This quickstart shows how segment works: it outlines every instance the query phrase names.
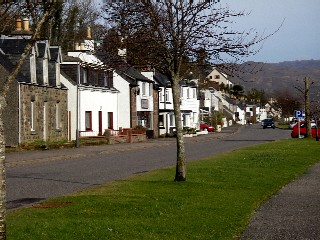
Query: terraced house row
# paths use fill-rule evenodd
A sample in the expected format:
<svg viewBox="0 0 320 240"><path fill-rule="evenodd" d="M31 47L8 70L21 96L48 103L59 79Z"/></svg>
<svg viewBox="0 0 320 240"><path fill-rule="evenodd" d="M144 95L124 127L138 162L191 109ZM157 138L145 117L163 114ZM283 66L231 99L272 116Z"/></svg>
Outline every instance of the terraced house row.
<svg viewBox="0 0 320 240"><path fill-rule="evenodd" d="M6 145L13 146L36 141L73 141L82 137L113 136L119 135L129 129L144 128L148 137L154 138L175 132L175 122L171 81L167 76L147 68L142 70L126 64L126 49L118 49L118 55L113 55L109 53L95 50L97 43L92 39L89 27L86 39L79 43L75 43L73 51L66 52L59 46L51 46L48 40L40 40L36 42L11 87L7 99L7 104L4 114L4 126ZM221 112L224 117L218 127L225 127L234 123L244 124L248 121L252 122L261 121L275 111L268 110L266 106L260 106L236 99L220 89L221 84L230 89L233 85L228 76L214 67L205 80L208 87L204 89L198 89L199 79L190 78L180 80L180 102L182 126L197 129L201 128L199 124L211 117L213 112ZM11 73L24 50L32 34L29 28L28 20L17 20L17 28L8 36L0 35L0 84L3 84L7 77Z"/></svg>
<svg viewBox="0 0 320 240"><path fill-rule="evenodd" d="M76 44L74 50L63 54L60 46L51 46L47 40L37 41L16 78L10 87L4 117L6 145L11 146L37 141L71 141L79 137L103 135L108 128L113 134L122 129L131 129L141 126L147 129L149 137L157 137L161 134L167 133L175 127L170 79L153 71L140 71L126 63L120 56L98 55L94 52L95 42L88 36L82 43ZM0 83L2 84L14 68L31 36L27 20L22 28L18 28L9 36L1 35L0 42ZM181 100L183 125L197 128L199 117L199 101L197 95L197 84L193 81L184 81L181 86L182 92ZM110 68L110 58L122 62L115 67Z"/></svg>

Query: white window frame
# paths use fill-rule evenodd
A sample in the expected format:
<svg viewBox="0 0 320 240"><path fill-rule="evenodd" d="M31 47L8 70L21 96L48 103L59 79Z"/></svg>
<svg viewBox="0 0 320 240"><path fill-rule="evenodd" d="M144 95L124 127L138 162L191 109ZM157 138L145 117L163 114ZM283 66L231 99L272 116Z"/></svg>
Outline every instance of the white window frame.
<svg viewBox="0 0 320 240"><path fill-rule="evenodd" d="M165 101L168 102L170 101L170 94L169 90L166 90L165 95Z"/></svg>
<svg viewBox="0 0 320 240"><path fill-rule="evenodd" d="M162 102L164 101L165 96L164 89L161 89L161 92L159 94L159 101Z"/></svg>
<svg viewBox="0 0 320 240"><path fill-rule="evenodd" d="M142 96L146 96L147 95L146 92L146 83L144 82L142 82Z"/></svg>
<svg viewBox="0 0 320 240"><path fill-rule="evenodd" d="M48 70L48 61L47 59L43 59L43 74L42 72L43 76L43 84L45 85L49 85L49 81Z"/></svg>
<svg viewBox="0 0 320 240"><path fill-rule="evenodd" d="M152 96L153 88L152 83L149 83L149 96Z"/></svg>
<svg viewBox="0 0 320 240"><path fill-rule="evenodd" d="M55 119L56 129L60 129L60 118L61 120L60 113L60 104L58 101L56 104L56 108Z"/></svg>
<svg viewBox="0 0 320 240"><path fill-rule="evenodd" d="M88 73L86 68L83 68L83 72L82 70L83 74L83 82L84 84L88 83Z"/></svg>
<svg viewBox="0 0 320 240"><path fill-rule="evenodd" d="M35 108L34 110L35 105L34 101L31 101L31 103L30 108L31 106L30 112L31 114L30 119L30 123L31 131L35 131L34 121L35 119L34 115L35 113Z"/></svg>

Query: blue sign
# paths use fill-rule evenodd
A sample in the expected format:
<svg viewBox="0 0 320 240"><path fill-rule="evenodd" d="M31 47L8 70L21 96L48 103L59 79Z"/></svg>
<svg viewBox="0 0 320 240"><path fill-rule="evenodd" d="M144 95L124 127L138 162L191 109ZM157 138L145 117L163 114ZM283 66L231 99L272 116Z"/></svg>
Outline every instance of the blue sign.
<svg viewBox="0 0 320 240"><path fill-rule="evenodd" d="M294 113L294 117L297 118L302 118L303 116L303 111L301 110L295 110Z"/></svg>

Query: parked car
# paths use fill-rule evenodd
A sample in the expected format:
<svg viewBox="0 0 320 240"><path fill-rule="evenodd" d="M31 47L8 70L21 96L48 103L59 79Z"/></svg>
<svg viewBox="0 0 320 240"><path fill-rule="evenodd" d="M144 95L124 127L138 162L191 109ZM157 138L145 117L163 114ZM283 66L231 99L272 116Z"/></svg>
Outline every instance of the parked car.
<svg viewBox="0 0 320 240"><path fill-rule="evenodd" d="M300 125L300 137L303 138L307 136L306 129L306 122L302 121L304 122L296 123L292 129L291 136L293 138L298 138L299 136L299 123ZM311 129L312 137L315 138L316 138L317 131L316 124L315 122L311 122ZM320 138L320 127L318 124L318 135Z"/></svg>
<svg viewBox="0 0 320 240"><path fill-rule="evenodd" d="M292 119L292 121L290 121L289 126L290 130L291 129L297 124L298 120L299 119Z"/></svg>
<svg viewBox="0 0 320 240"><path fill-rule="evenodd" d="M203 131L214 132L215 130L216 129L212 126L206 123L200 123L200 130Z"/></svg>
<svg viewBox="0 0 320 240"><path fill-rule="evenodd" d="M270 118L266 118L268 119L264 119L261 124L262 124L263 129L268 128L273 128L274 130L275 126L274 121Z"/></svg>

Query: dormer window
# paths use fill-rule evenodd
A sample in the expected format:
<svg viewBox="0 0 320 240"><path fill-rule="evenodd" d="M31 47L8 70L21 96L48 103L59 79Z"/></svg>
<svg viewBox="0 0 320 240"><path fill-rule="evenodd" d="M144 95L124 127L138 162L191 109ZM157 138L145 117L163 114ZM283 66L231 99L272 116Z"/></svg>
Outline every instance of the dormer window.
<svg viewBox="0 0 320 240"><path fill-rule="evenodd" d="M48 62L47 58L44 58L43 61L43 67L42 65L43 69L43 83L44 85L48 85L49 84L48 75Z"/></svg>
<svg viewBox="0 0 320 240"><path fill-rule="evenodd" d="M83 80L83 84L87 84L88 82L88 76L87 69L85 68L82 69Z"/></svg>
<svg viewBox="0 0 320 240"><path fill-rule="evenodd" d="M105 87L112 88L113 88L113 71L108 71L104 73L104 83Z"/></svg>
<svg viewBox="0 0 320 240"><path fill-rule="evenodd" d="M35 54L34 50L33 50L30 55L30 77L31 83L36 84L37 82L36 75L37 71L36 70L36 61Z"/></svg>

